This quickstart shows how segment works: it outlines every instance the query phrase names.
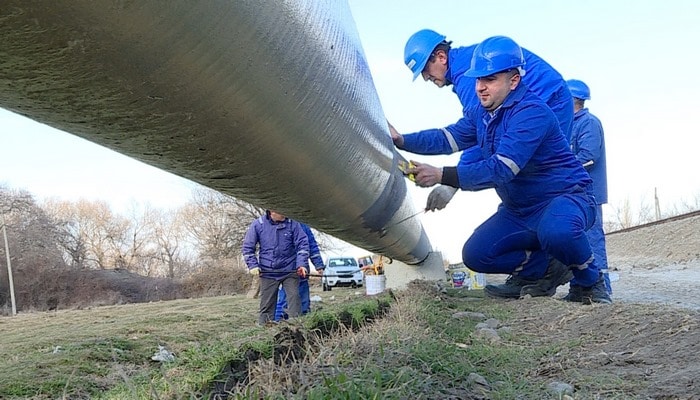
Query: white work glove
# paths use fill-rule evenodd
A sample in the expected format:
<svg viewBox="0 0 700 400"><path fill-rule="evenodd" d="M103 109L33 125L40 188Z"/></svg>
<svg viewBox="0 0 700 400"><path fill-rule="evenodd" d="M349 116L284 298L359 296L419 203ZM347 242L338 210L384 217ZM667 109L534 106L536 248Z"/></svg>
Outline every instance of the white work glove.
<svg viewBox="0 0 700 400"><path fill-rule="evenodd" d="M450 186L443 185L439 185L431 191L428 197L426 206L425 211L431 211L440 210L444 209L456 193L458 189Z"/></svg>
<svg viewBox="0 0 700 400"><path fill-rule="evenodd" d="M260 272L260 268L258 267L254 267L256 268L249 269L249 273L254 276L259 276Z"/></svg>

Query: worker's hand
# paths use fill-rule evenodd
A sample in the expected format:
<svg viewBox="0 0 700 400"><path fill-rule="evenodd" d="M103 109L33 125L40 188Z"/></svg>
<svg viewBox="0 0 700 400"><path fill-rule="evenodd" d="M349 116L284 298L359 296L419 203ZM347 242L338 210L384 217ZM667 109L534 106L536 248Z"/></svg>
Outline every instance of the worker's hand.
<svg viewBox="0 0 700 400"><path fill-rule="evenodd" d="M254 276L259 276L260 272L260 268L259 267L255 267L251 269L249 269L249 273Z"/></svg>
<svg viewBox="0 0 700 400"><path fill-rule="evenodd" d="M306 272L306 268L303 266L301 266L297 268L296 272L299 277L304 278L305 278L307 273Z"/></svg>
<svg viewBox="0 0 700 400"><path fill-rule="evenodd" d="M425 211L431 211L440 210L444 209L454 196L458 189L450 186L444 185L439 185L431 191L428 197L426 206Z"/></svg>
<svg viewBox="0 0 700 400"><path fill-rule="evenodd" d="M317 274L322 275L323 275L324 272L324 268L315 268L317 273Z"/></svg>
<svg viewBox="0 0 700 400"><path fill-rule="evenodd" d="M428 164L411 161L413 167L406 170L407 175L413 174L415 177L415 182L417 186L424 187L430 187L440 183L442 179L442 168L434 167Z"/></svg>
<svg viewBox="0 0 700 400"><path fill-rule="evenodd" d="M392 140L396 147L401 148L403 147L404 142L403 135L399 134L397 130L387 121Z"/></svg>

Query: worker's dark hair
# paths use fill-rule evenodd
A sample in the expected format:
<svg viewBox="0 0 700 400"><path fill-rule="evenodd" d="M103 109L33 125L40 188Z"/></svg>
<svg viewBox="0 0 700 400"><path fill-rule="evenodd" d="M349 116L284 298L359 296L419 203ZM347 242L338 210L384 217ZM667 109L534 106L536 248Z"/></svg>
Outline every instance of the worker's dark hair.
<svg viewBox="0 0 700 400"><path fill-rule="evenodd" d="M508 78L510 78L516 75L520 75L521 73L520 69L518 68L512 68L505 71L503 71L508 73Z"/></svg>
<svg viewBox="0 0 700 400"><path fill-rule="evenodd" d="M433 50L428 60L428 62L432 62L434 60L436 52L440 50L441 50L448 54L451 48L451 41L446 41L444 40L436 46Z"/></svg>

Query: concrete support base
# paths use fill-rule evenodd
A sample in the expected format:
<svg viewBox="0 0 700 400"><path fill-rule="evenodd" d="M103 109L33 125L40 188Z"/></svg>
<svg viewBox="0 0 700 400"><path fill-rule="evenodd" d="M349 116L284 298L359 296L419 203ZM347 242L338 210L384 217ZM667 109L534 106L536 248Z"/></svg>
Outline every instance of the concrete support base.
<svg viewBox="0 0 700 400"><path fill-rule="evenodd" d="M408 265L399 261L394 261L390 264L385 264L384 273L386 276L386 287L393 289L403 289L407 287L408 283L416 279L423 280L427 280L442 281L446 280L446 275L441 252L431 252L426 260L422 264L414 265Z"/></svg>

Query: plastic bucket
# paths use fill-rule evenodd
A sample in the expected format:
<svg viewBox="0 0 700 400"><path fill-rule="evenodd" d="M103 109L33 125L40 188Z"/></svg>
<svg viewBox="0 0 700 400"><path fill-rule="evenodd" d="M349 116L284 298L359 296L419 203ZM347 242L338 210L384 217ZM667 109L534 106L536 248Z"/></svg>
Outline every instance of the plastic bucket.
<svg viewBox="0 0 700 400"><path fill-rule="evenodd" d="M470 285L469 288L472 289L483 289L486 284L486 281L484 273L478 273L471 270L469 270L470 281Z"/></svg>
<svg viewBox="0 0 700 400"><path fill-rule="evenodd" d="M386 286L386 275L367 275L365 277L366 295L373 295L381 293L385 290Z"/></svg>
<svg viewBox="0 0 700 400"><path fill-rule="evenodd" d="M483 289L486 283L484 274L473 271L465 267L457 267L455 268L449 268L447 272L448 276L448 281L451 281L453 288L462 288L470 290L473 289Z"/></svg>

